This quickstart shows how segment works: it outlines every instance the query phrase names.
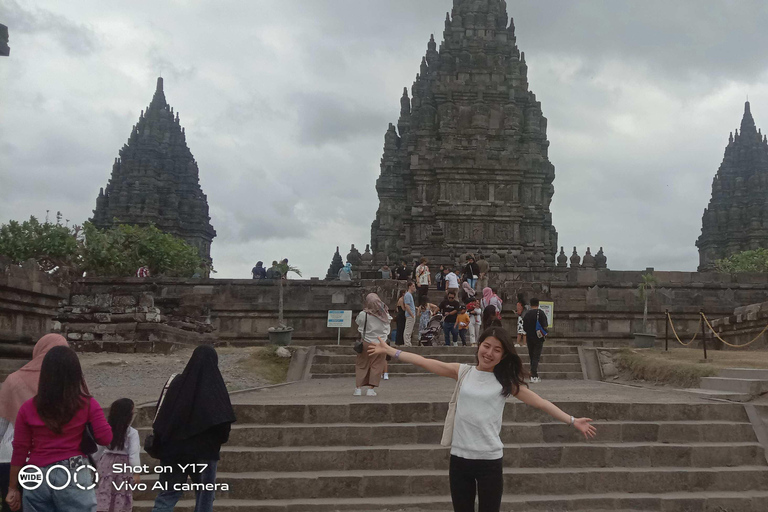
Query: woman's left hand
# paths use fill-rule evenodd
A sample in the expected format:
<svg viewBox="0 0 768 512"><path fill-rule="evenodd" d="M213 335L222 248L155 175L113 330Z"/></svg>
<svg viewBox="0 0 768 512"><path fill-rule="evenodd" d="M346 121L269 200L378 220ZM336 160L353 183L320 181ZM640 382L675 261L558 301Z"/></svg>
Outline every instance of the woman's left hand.
<svg viewBox="0 0 768 512"><path fill-rule="evenodd" d="M9 489L5 501L8 503L9 507L12 511L18 511L21 507L21 497L20 492L16 489Z"/></svg>
<svg viewBox="0 0 768 512"><path fill-rule="evenodd" d="M573 426L582 433L584 434L586 439L593 438L596 436L596 429L591 423L593 420L589 418L577 418Z"/></svg>

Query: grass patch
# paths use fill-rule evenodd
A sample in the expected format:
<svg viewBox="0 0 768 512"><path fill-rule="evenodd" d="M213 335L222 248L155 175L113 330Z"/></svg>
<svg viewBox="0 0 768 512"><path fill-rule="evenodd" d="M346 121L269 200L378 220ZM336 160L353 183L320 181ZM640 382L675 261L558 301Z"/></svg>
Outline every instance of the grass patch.
<svg viewBox="0 0 768 512"><path fill-rule="evenodd" d="M652 351L637 351L629 349L624 349L619 353L618 362L620 368L629 373L631 378L635 380L642 380L688 388L693 387L698 387L700 383L700 378L715 376L719 373L720 368L712 364L672 359L667 356L676 350L666 354Z"/></svg>
<svg viewBox="0 0 768 512"><path fill-rule="evenodd" d="M269 346L267 347L259 348L238 363L243 369L254 373L257 377L273 384L277 384L285 382L287 375L290 362L290 359L280 358L276 353L278 346Z"/></svg>

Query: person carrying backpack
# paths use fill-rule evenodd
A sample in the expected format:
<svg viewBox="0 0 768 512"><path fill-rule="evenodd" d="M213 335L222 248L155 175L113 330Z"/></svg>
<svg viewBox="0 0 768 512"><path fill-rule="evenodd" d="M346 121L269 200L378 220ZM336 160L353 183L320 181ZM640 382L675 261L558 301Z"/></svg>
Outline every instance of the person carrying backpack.
<svg viewBox="0 0 768 512"><path fill-rule="evenodd" d="M530 308L525 314L523 318L523 328L525 332L530 360L531 383L537 383L541 381L538 372L538 368L544 343L547 335L548 321L546 314L539 309L539 298L532 298L530 301Z"/></svg>

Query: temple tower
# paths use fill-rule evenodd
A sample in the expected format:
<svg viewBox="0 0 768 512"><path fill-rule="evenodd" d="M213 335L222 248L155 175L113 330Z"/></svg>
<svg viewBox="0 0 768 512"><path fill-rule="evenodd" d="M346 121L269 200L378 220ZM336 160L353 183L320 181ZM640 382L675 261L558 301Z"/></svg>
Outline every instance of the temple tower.
<svg viewBox="0 0 768 512"><path fill-rule="evenodd" d="M423 255L435 262L450 262L467 252L481 251L486 254L499 254L501 268L529 265L554 265L557 248L557 233L552 224L550 205L553 195L554 167L548 160L547 120L543 117L540 103L528 88L526 56L516 46L514 21L509 19L505 0L454 0L453 10L446 17L442 43L438 47L433 35L427 45L427 51L410 92L405 88L401 101L401 112L397 126L390 124L387 131L377 188L380 204L372 229L372 247L378 263Z"/></svg>
<svg viewBox="0 0 768 512"><path fill-rule="evenodd" d="M100 190L92 221L96 227L104 229L117 224L125 224L145 226L153 224L163 231L182 238L199 250L201 256L209 261L211 243L216 233L210 222L207 198L200 187L198 166L186 143L185 130L181 127L178 114L167 103L163 89L163 79L158 77L156 90L150 104L140 117L114 163L111 177L105 189Z"/></svg>
<svg viewBox="0 0 768 512"><path fill-rule="evenodd" d="M709 270L713 268L715 261L743 251L768 247L768 139L757 129L751 113L750 105L747 101L740 129L735 134L731 133L722 163L713 181L711 200L702 217L702 233L696 244L699 250L700 260L699 270Z"/></svg>

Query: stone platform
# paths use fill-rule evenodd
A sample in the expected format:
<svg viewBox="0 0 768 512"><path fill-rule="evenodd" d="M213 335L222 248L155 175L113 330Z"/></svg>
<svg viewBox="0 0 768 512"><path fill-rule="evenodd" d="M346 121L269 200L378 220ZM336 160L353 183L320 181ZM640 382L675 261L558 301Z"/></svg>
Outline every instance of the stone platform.
<svg viewBox="0 0 768 512"><path fill-rule="evenodd" d="M512 398L506 406L501 436L505 446L505 484L503 511L643 511L666 512L764 511L768 496L768 462L749 415L741 404L708 403L690 394L662 389L645 389L599 382L545 380L531 388L572 414L594 418L599 437L587 442L578 433ZM447 472L449 451L438 444L453 380L418 376L400 377L384 382L377 397L353 397L354 379L314 380L232 396L238 418L220 461L218 481L229 483L229 491L217 494L216 511L282 512L347 511L451 511ZM135 511L150 511L154 492L136 492ZM148 432L150 408L139 411L136 422L143 439ZM176 510L193 511L192 494L187 494ZM151 484L155 477L149 476L141 480ZM143 463L153 463L143 454Z"/></svg>

